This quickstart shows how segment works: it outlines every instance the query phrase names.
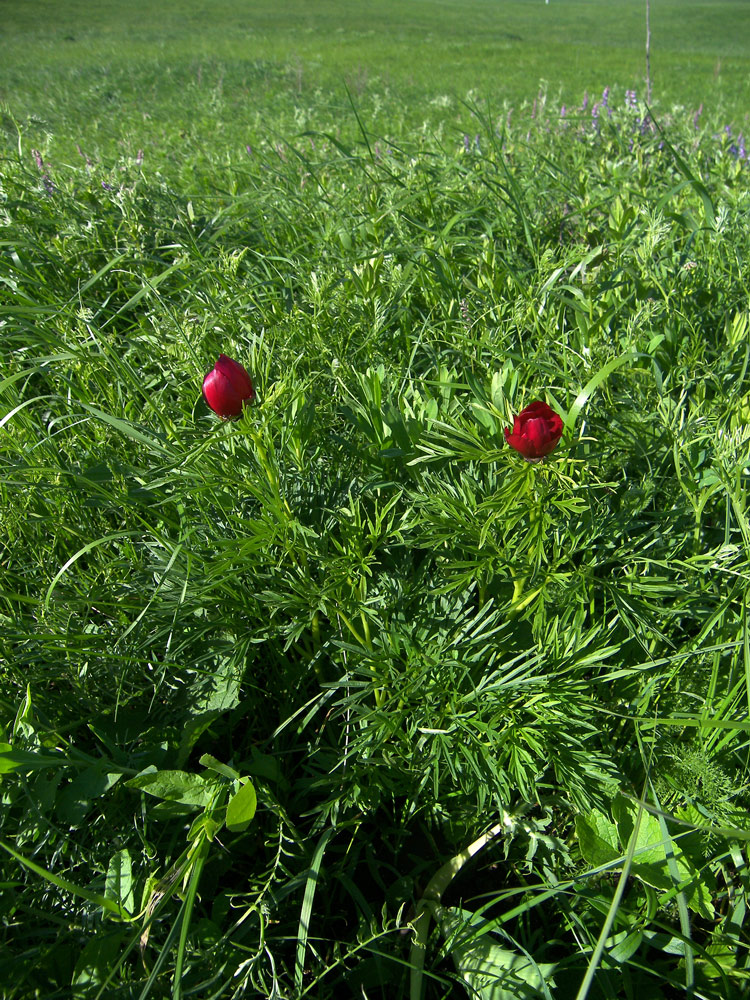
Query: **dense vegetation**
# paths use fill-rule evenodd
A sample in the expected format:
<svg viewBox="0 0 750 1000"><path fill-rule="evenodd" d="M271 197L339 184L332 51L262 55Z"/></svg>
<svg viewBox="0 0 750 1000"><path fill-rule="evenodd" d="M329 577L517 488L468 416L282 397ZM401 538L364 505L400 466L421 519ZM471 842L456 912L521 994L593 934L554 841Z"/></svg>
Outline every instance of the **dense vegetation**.
<svg viewBox="0 0 750 1000"><path fill-rule="evenodd" d="M596 91L573 90L571 65L548 87L466 93L419 75L407 89L409 52L401 45L392 88L355 76L338 86L276 51L262 61L192 62L198 42L170 14L162 27L182 53L162 82L148 27L112 13L68 33L90 36L86 65L61 57L67 21L30 23L10 4L15 36L50 52L22 76L5 63L0 209L0 496L0 632L2 997L27 998L399 997L722 998L747 995L748 818L750 361L750 192L740 104L714 79L716 102L644 105L642 78L600 72ZM201 379L223 352L247 367L258 395L238 421L218 421L201 399ZM565 420L562 442L541 464L526 463L503 436L523 406L542 398ZM425 3L399 6L461 36L460 5ZM108 24L130 25L137 78L112 37L113 63L100 63ZM258 106L238 122L239 79L260 80ZM466 4L491 32L491 4ZM207 34L243 10L227 2ZM268 39L293 29L266 21Z"/></svg>

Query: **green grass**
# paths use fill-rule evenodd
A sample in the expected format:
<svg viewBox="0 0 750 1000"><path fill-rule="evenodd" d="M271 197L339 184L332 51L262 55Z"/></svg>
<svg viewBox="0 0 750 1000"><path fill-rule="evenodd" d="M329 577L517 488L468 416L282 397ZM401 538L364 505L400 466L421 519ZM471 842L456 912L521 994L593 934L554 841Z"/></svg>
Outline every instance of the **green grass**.
<svg viewBox="0 0 750 1000"><path fill-rule="evenodd" d="M748 166L741 149L745 69L741 4L654 5L655 112L625 105L625 89L642 89L641 5L497 3L404 3L263 5L163 4L158 25L140 7L5 3L1 90L6 106L0 178L0 570L0 912L0 995L8 1000L264 997L490 998L741 997L748 994L748 820L750 359ZM529 465L506 445L503 431L532 399L546 399L567 422L561 444L542 465ZM219 422L201 400L201 380L223 351L251 372L259 399L237 422ZM609 84L611 112L590 113ZM497 74L497 45L507 45L508 72Z"/></svg>
<svg viewBox="0 0 750 1000"><path fill-rule="evenodd" d="M198 0L163 0L156 17L146 0L91 5L80 0L39 0L32 5L4 0L0 94L16 118L26 123L36 143L59 142L66 158L75 156L75 143L86 137L89 152L120 149L123 139L158 146L180 132L183 149L219 141L240 147L278 129L279 106L296 106L315 127L350 119L343 107L345 86L362 102L371 126L411 131L426 122L465 123L463 103L469 94L495 108L532 101L541 87L568 106L611 85L620 96L628 88L645 95L645 16L642 2L495 0L381 0L376 4L344 4L337 0L241 3L228 0L208 5ZM702 104L741 128L747 115L750 21L747 5L733 0L660 2L652 10L652 73L655 99L667 108L678 102L693 110ZM382 109L398 106L401 125Z"/></svg>

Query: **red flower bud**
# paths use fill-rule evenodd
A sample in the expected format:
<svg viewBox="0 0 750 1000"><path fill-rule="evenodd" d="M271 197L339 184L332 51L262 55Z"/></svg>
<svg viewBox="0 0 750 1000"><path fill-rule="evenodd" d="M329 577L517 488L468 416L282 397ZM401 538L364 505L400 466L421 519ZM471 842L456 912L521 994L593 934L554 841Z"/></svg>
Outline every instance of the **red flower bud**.
<svg viewBox="0 0 750 1000"><path fill-rule="evenodd" d="M239 416L244 405L253 401L256 395L250 377L244 367L222 353L212 370L205 375L202 389L204 398L208 406L223 419Z"/></svg>
<svg viewBox="0 0 750 1000"><path fill-rule="evenodd" d="M554 450L560 440L563 429L563 422L560 416L543 401L535 401L523 409L514 419L513 430L505 429L504 434L509 445L523 456L527 461L536 462Z"/></svg>

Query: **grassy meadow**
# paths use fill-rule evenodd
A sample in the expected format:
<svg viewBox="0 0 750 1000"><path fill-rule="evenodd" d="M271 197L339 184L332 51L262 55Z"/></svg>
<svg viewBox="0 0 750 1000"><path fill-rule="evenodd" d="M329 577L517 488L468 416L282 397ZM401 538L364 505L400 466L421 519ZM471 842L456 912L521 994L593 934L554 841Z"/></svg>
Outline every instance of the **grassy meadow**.
<svg viewBox="0 0 750 1000"><path fill-rule="evenodd" d="M601 0L433 0L105 3L0 0L0 940L2 1000L212 1000L222 998L472 1000L724 1000L749 995L750 553L750 164L750 6L737 0L651 4L653 102L645 105L645 5ZM201 397L202 379L223 352L247 368L258 395L237 420L218 420ZM534 400L545 400L565 422L561 441L541 463L529 463L505 442L515 417Z"/></svg>

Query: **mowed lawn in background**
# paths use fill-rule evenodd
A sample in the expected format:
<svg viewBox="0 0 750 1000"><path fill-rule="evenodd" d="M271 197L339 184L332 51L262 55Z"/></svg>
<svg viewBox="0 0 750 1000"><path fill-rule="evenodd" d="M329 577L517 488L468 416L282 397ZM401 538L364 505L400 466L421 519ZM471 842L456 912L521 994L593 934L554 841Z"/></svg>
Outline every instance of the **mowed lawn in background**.
<svg viewBox="0 0 750 1000"><path fill-rule="evenodd" d="M126 131L168 140L175 131L189 139L240 139L256 126L255 116L261 111L266 129L273 131L277 102L309 104L314 97L345 106L345 87L360 101L389 94L406 105L405 127L461 116L460 103L451 117L435 98L487 100L494 107L532 101L541 86L565 104L578 104L586 91L599 94L605 85L645 93L645 2L637 0L405 0L348 3L343 0L173 0L88 3L84 0L1 0L0 5L0 98L15 116L39 119L39 129L67 148L78 135L101 144L116 143ZM654 100L663 110L674 103L717 110L740 128L748 111L750 68L750 4L737 0L657 0L651 11L651 67ZM205 108L206 95L213 95L213 106Z"/></svg>

